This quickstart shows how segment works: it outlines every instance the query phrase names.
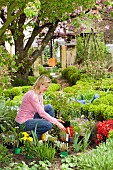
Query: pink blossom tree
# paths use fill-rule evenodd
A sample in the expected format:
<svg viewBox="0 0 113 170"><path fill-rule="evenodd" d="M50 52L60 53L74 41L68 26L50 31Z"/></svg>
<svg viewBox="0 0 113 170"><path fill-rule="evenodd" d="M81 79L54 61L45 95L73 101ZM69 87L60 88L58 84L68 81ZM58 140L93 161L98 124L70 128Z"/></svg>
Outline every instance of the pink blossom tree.
<svg viewBox="0 0 113 170"><path fill-rule="evenodd" d="M3 44L3 41L9 41L9 43L12 43L9 38L12 36L14 41L15 51L16 56L17 56L15 61L16 63L16 67L18 67L18 71L15 74L16 78L21 79L27 80L29 71L29 69L33 64L39 56L41 56L42 52L46 46L52 38L54 34L60 36L61 36L65 35L66 31L70 29L71 30L76 34L80 33L84 28L84 26L82 26L81 22L78 23L80 20L80 17L88 17L87 14L88 13L92 12L93 6L97 6L102 9L106 8L106 6L112 5L110 0L98 0L97 3L93 0L76 0L78 1L72 0L62 0L64 1L58 0L39 0L15 0L17 1L9 0L1 0L0 5L1 12L0 15L1 22L0 35L1 39L0 40L0 44ZM29 55L29 51L31 47L34 40L38 35L38 39L39 38L41 37L41 41L39 46ZM29 33L30 33L28 37L27 38L26 44L24 43L25 39L25 31L29 29L30 27ZM10 33L9 35L5 34L7 30L11 32ZM95 12L97 14L98 14L96 10ZM72 22L73 20L73 24L71 24Z"/></svg>

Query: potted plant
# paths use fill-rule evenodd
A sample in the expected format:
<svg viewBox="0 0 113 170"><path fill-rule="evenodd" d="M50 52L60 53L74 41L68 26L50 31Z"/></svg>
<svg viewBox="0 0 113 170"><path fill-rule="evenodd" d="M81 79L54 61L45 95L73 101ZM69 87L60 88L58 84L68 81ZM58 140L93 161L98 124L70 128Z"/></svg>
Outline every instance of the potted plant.
<svg viewBox="0 0 113 170"><path fill-rule="evenodd" d="M70 119L71 119L69 111L68 105L64 105L64 108L63 105L60 111L61 113L61 117L64 122L64 124L63 122L64 127L69 127L70 125Z"/></svg>
<svg viewBox="0 0 113 170"><path fill-rule="evenodd" d="M20 131L19 127L16 127L12 128L12 129L14 137L14 153L16 154L20 154L21 147L20 146L20 142L22 142L22 131Z"/></svg>
<svg viewBox="0 0 113 170"><path fill-rule="evenodd" d="M68 154L68 143L57 141L56 140L55 145L60 152L60 156L62 157L66 157Z"/></svg>
<svg viewBox="0 0 113 170"><path fill-rule="evenodd" d="M14 133L13 135L12 131L8 131L7 133L2 133L1 136L2 141L3 145L5 145L7 149L12 149L14 145Z"/></svg>
<svg viewBox="0 0 113 170"><path fill-rule="evenodd" d="M64 131L60 131L60 140L62 141L66 141L66 132Z"/></svg>
<svg viewBox="0 0 113 170"><path fill-rule="evenodd" d="M35 146L33 142L33 138L29 136L30 135L26 132L24 132L22 133L23 137L21 138L23 141L22 151L26 153L26 157L29 159L34 158L34 151L35 153L34 148Z"/></svg>

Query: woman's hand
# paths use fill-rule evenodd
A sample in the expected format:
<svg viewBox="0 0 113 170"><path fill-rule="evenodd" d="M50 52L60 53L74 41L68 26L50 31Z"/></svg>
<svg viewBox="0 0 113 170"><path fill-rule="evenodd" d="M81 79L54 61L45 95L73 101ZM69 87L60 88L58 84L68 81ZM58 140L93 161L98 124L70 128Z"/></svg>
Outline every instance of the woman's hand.
<svg viewBox="0 0 113 170"><path fill-rule="evenodd" d="M66 130L62 123L60 123L59 119L57 119L58 121L56 123L57 126L60 130L65 131L66 131Z"/></svg>

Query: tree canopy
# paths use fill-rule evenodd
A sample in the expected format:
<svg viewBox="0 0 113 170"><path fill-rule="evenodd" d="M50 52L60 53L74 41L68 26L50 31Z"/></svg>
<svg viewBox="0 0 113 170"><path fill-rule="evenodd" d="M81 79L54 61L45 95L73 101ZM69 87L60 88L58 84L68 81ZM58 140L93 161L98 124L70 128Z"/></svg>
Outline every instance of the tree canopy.
<svg viewBox="0 0 113 170"><path fill-rule="evenodd" d="M113 5L111 1L109 0L105 1L101 0L96 1L94 0L39 0L5 0L1 0L0 7L1 11L0 16L2 25L0 29L0 38L1 36L0 44L3 44L4 41L7 41L12 44L11 37L12 36L14 41L15 51L15 55L17 55L16 64L17 67L18 65L18 70L16 73L16 77L21 78L27 79L28 75L29 69L36 59L39 57L46 46L51 39L60 21L61 24L64 21L68 21L70 24L73 18L75 26L74 29L77 27L77 18L79 18L85 16L93 7L98 6L102 7L102 8L109 5ZM29 56L29 50L36 36L41 37L42 39L40 46L38 46ZM25 31L26 31L30 32L26 42L25 44ZM6 31L10 31L9 34L6 34Z"/></svg>

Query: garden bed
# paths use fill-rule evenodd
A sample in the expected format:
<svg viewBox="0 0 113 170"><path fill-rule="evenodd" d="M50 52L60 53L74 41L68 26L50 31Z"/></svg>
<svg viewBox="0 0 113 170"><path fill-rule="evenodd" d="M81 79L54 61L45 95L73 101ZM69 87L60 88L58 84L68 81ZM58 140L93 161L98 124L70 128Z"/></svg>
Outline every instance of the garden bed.
<svg viewBox="0 0 113 170"><path fill-rule="evenodd" d="M12 154L12 158L14 162L21 163L23 161L27 164L28 164L33 161L36 161L37 165L39 160L38 161L37 157L35 157L32 159L28 159L25 154L21 153L16 155L15 153L14 155L14 149L9 149L8 152L10 154ZM60 170L61 162L61 160L64 158L61 158L60 153L56 153L55 156L53 163L52 161L52 166L48 169L50 170ZM69 156L73 155L78 156L76 155L82 154L80 152L76 153L72 150L72 144L70 144L68 150L68 155L71 155ZM0 168L3 167L7 166L5 164L4 162L1 166L0 164ZM90 147L88 150L88 152L90 152L92 148Z"/></svg>

